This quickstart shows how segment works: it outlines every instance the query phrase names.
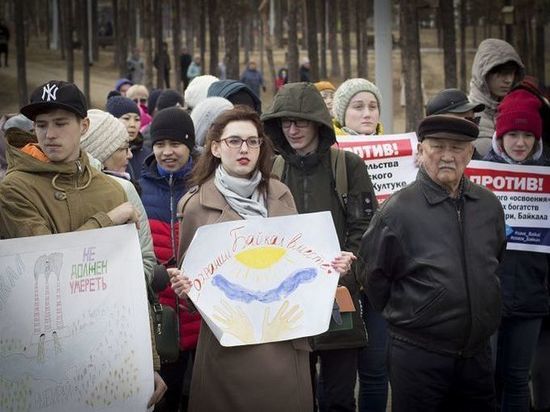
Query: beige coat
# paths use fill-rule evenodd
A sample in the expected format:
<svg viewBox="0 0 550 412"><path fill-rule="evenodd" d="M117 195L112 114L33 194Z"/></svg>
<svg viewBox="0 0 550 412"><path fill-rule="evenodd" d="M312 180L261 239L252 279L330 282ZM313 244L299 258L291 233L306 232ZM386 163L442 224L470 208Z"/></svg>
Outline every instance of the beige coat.
<svg viewBox="0 0 550 412"><path fill-rule="evenodd" d="M313 409L312 393L309 366L309 354L310 348L306 338L280 342L236 347L222 347L206 323L202 322L191 383L189 411L219 412L309 412ZM180 262L192 239L197 228L203 225L242 219L237 213L231 209L211 179L199 188L194 188L179 201L178 210L183 218L180 227L179 258ZM269 216L283 216L297 213L292 195L287 187L272 178L269 183L269 192L267 202Z"/></svg>

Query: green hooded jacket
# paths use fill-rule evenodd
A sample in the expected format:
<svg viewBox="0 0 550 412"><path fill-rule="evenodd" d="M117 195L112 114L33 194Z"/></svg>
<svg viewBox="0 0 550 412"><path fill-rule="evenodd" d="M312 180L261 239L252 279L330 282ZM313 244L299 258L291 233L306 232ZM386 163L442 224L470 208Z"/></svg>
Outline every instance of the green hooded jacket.
<svg viewBox="0 0 550 412"><path fill-rule="evenodd" d="M345 210L339 201L331 166L330 147L336 143L336 139L330 115L320 94L312 83L290 83L280 89L269 108L262 116L266 133L272 140L276 150L286 160L281 180L289 187L294 198L299 213L330 211L332 215L342 250L350 251L357 255L361 239L369 224L377 205L373 187L366 166L360 157L351 152L345 151L348 186L347 193L344 200L346 204ZM340 279L340 284L347 287L352 296L356 310L353 314L353 329L327 332L314 338L313 345L315 350L358 348L366 345L367 339L359 302L359 286L354 271ZM298 155L289 145L283 133L281 122L281 118L293 118L314 121L319 127L318 133L319 143L316 151L304 156Z"/></svg>

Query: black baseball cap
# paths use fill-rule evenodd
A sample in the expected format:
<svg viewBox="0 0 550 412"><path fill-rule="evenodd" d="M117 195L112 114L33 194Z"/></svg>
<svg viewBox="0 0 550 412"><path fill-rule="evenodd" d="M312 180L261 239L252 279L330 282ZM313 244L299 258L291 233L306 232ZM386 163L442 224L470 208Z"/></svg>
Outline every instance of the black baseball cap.
<svg viewBox="0 0 550 412"><path fill-rule="evenodd" d="M87 117L87 102L85 96L77 86L69 82L56 80L52 80L35 89L31 95L30 104L21 108L20 112L30 119L34 121L37 115L57 108L66 110L76 114L82 118Z"/></svg>
<svg viewBox="0 0 550 412"><path fill-rule="evenodd" d="M426 115L429 116L437 114L454 113L463 113L472 110L475 112L480 112L485 109L485 105L481 104L471 103L465 93L458 89L453 88L449 89L444 89L434 96L426 105Z"/></svg>

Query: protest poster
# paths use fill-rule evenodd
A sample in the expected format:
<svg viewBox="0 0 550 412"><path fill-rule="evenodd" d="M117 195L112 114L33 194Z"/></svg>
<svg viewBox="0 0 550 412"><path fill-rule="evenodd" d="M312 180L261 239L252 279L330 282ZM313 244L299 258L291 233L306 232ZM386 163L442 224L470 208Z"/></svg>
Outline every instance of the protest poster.
<svg viewBox="0 0 550 412"><path fill-rule="evenodd" d="M416 164L417 142L416 132L402 134L384 135L353 135L337 136L338 145L340 149L351 151L359 156L365 161L378 201L382 202L395 192L415 180L418 169Z"/></svg>
<svg viewBox="0 0 550 412"><path fill-rule="evenodd" d="M226 222L199 227L186 253L182 268L193 284L189 296L222 346L237 346L286 340L319 334L327 330L332 312L339 275L331 266L330 262L341 253L330 211L281 217L251 219Z"/></svg>
<svg viewBox="0 0 550 412"><path fill-rule="evenodd" d="M539 252L550 253L550 168L539 166L528 166L514 165L482 161L470 161L465 173L473 182L484 186L494 192L501 202L504 210L506 223L507 249L514 250L535 251Z"/></svg>
<svg viewBox="0 0 550 412"><path fill-rule="evenodd" d="M5 411L145 411L147 403L153 392L153 371L150 326L141 254L135 224L108 228L0 241L0 410Z"/></svg>

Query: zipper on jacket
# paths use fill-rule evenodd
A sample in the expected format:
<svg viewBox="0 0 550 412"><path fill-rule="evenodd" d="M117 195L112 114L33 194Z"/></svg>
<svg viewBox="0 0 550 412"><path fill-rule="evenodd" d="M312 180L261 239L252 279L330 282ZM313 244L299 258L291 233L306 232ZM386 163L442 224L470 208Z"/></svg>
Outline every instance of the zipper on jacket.
<svg viewBox="0 0 550 412"><path fill-rule="evenodd" d="M463 347L463 351L458 352L460 356L466 348L471 335L473 322L472 319L472 314L470 290L469 285L467 273L467 262L465 254L465 247L463 225L462 207L464 204L464 199L462 198L455 201L455 209L457 213L457 219L459 228L459 232L461 240L461 248L462 270L464 279L468 305L468 322L467 333L465 337Z"/></svg>
<svg viewBox="0 0 550 412"><path fill-rule="evenodd" d="M303 184L304 205L304 212L306 213L310 211L309 208L309 196L307 191L308 187L308 180L306 170L305 168L303 159L300 159L300 163L303 174L303 180L302 178Z"/></svg>
<svg viewBox="0 0 550 412"><path fill-rule="evenodd" d="M75 182L75 188L78 188L78 182L83 172L82 164L81 164L80 160L76 160L75 165L76 163L77 172L75 176L76 177Z"/></svg>
<svg viewBox="0 0 550 412"><path fill-rule="evenodd" d="M172 259L176 259L176 250L175 229L175 222L176 214L174 208L174 196L173 185L174 181L173 174L171 173L168 180L169 185L170 189L170 232L172 251Z"/></svg>

